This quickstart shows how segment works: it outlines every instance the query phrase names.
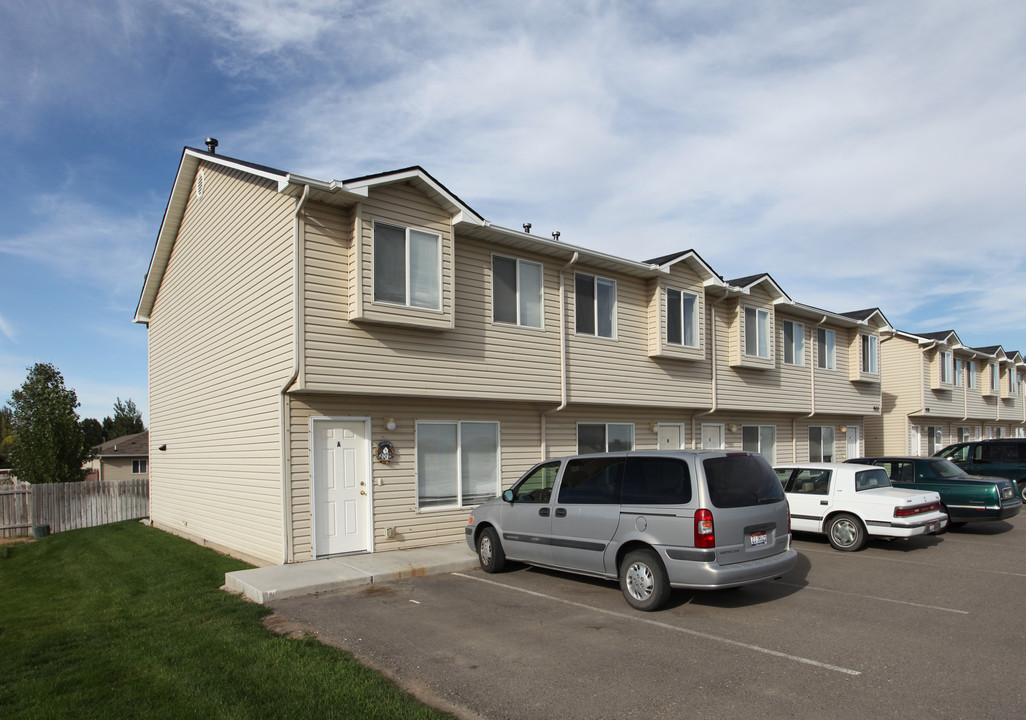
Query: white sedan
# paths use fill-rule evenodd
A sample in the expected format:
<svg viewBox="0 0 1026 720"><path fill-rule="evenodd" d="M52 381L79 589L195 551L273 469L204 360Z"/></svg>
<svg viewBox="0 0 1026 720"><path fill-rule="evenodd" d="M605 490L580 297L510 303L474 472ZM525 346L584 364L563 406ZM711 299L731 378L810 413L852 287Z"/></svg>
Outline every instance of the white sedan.
<svg viewBox="0 0 1026 720"><path fill-rule="evenodd" d="M844 551L856 551L865 546L868 536L893 537L909 537L940 532L948 523L947 515L942 511L939 493L892 487L888 476L883 468L844 463L795 463L775 466L775 470L783 486L789 505L792 530L826 534L833 548Z"/></svg>

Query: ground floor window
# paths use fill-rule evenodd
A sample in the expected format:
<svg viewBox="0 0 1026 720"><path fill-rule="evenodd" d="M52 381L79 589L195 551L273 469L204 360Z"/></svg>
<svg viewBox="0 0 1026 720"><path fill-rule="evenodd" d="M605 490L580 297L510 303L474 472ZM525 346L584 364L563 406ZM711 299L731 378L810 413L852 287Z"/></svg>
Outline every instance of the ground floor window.
<svg viewBox="0 0 1026 720"><path fill-rule="evenodd" d="M966 426L959 426L957 429L957 442L967 442L972 439L971 434L971 428Z"/></svg>
<svg viewBox="0 0 1026 720"><path fill-rule="evenodd" d="M809 458L810 462L835 462L835 436L834 427L830 426L810 426L809 431Z"/></svg>
<svg viewBox="0 0 1026 720"><path fill-rule="evenodd" d="M132 474L146 474L148 461L145 459L141 459L137 460L132 460Z"/></svg>
<svg viewBox="0 0 1026 720"><path fill-rule="evenodd" d="M498 495L500 483L499 423L470 421L444 422L417 422L417 485L418 509L441 507L462 507L476 505Z"/></svg>
<svg viewBox="0 0 1026 720"><path fill-rule="evenodd" d="M775 464L776 460L775 448L776 444L776 428L772 426L742 426L742 450L761 453L771 464Z"/></svg>
<svg viewBox="0 0 1026 720"><path fill-rule="evenodd" d="M580 423L578 427L578 454L624 451L634 450L634 425L618 423Z"/></svg>

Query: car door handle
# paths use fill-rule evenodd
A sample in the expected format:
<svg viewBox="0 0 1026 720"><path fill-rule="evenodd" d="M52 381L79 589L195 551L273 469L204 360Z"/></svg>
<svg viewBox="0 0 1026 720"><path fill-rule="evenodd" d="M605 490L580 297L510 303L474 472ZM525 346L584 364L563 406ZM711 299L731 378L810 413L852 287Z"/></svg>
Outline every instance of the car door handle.
<svg viewBox="0 0 1026 720"><path fill-rule="evenodd" d="M543 507L539 509L538 514L543 517L549 517L550 515L550 508L548 507Z"/></svg>
<svg viewBox="0 0 1026 720"><path fill-rule="evenodd" d="M555 511L555 516L558 517L566 517L567 515L567 510L564 508L557 508Z"/></svg>
<svg viewBox="0 0 1026 720"><path fill-rule="evenodd" d="M828 501L826 500L821 500L819 504L825 506L828 505Z"/></svg>

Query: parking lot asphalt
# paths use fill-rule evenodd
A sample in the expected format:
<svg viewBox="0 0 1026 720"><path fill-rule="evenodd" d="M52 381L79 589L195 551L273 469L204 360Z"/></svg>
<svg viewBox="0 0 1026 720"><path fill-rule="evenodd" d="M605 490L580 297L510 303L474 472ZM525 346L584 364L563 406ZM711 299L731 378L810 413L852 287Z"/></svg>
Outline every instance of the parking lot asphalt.
<svg viewBox="0 0 1026 720"><path fill-rule="evenodd" d="M627 606L616 583L521 566L493 576L476 569L270 602L278 629L313 632L324 642L344 648L425 701L464 718L508 719L639 718L1015 718L1023 716L1024 602L1026 595L1026 516L1006 521L973 524L942 535L891 541L871 540L864 552L836 552L819 536L795 534L798 565L781 579L739 589L710 592L675 591L666 610L641 614Z"/></svg>

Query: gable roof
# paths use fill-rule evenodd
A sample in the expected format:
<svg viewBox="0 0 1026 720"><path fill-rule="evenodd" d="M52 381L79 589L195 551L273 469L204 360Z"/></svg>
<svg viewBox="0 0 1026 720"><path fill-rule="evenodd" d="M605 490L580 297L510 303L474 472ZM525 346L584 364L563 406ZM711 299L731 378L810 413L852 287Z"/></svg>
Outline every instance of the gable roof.
<svg viewBox="0 0 1026 720"><path fill-rule="evenodd" d="M749 294L752 288L761 285L766 285L769 293L774 302L781 301L793 302L791 299L768 273L762 273L725 281L728 288L739 290L745 294Z"/></svg>
<svg viewBox="0 0 1026 720"><path fill-rule="evenodd" d="M98 457L113 457L117 456L126 457L147 457L149 453L148 436L148 430L140 433L115 438L93 448L93 454Z"/></svg>

